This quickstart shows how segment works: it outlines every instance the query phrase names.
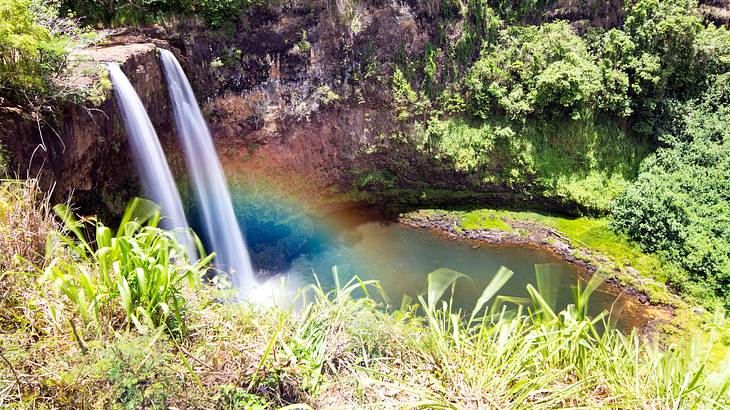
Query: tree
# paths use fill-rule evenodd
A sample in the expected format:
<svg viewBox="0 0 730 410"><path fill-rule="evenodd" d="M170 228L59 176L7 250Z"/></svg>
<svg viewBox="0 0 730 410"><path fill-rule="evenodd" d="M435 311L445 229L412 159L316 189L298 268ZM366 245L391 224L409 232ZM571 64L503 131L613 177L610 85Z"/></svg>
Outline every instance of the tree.
<svg viewBox="0 0 730 410"><path fill-rule="evenodd" d="M719 78L713 87L700 98L687 103L683 126L671 141L672 147L662 148L643 162L638 179L617 201L613 211L614 225L639 243L648 251L661 253L690 272L690 278L723 299L725 306L730 306L730 198L727 194L730 183L730 131L727 126L730 121L730 91L727 75ZM669 278L676 286L685 287L690 285L685 278Z"/></svg>
<svg viewBox="0 0 730 410"><path fill-rule="evenodd" d="M602 90L600 71L596 66L582 38L575 34L567 22L562 21L539 26L511 27L501 32L499 41L484 50L480 59L475 64L464 82L472 114L486 119L494 113L505 113L513 118L523 118L530 114L570 115L578 118L582 110L593 107L596 102L595 98Z"/></svg>
<svg viewBox="0 0 730 410"><path fill-rule="evenodd" d="M35 22L31 12L29 0L0 0L0 85L1 97L11 101L17 99L21 94L46 87L47 75L55 69L50 63L58 52L52 37L46 29Z"/></svg>

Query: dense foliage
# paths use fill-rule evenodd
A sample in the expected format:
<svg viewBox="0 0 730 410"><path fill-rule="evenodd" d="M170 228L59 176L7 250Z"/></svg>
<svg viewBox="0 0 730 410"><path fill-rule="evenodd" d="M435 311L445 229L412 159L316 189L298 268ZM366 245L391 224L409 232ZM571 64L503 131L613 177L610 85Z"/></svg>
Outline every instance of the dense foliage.
<svg viewBox="0 0 730 410"><path fill-rule="evenodd" d="M55 36L45 27L39 24L31 10L31 0L1 0L0 5L0 92L0 104L3 97L9 100L18 100L27 94L48 91L51 79L58 71L66 54L65 45L63 39Z"/></svg>
<svg viewBox="0 0 730 410"><path fill-rule="evenodd" d="M678 287L687 288L693 282L703 284L705 288L721 297L724 304L730 307L730 197L727 190L730 185L730 135L727 125L730 121L730 88L722 76L716 85L700 99L689 102L680 110L686 113L676 135L665 135L671 147L661 148L644 162L638 179L619 199L614 210L614 225L642 244L646 250L660 252L685 267L691 276L670 278Z"/></svg>
<svg viewBox="0 0 730 410"><path fill-rule="evenodd" d="M253 6L277 7L281 0L270 1L264 0L146 0L142 1L126 0L111 0L102 2L93 0L61 0L62 10L68 10L83 17L85 24L122 25L151 24L158 19L173 15L184 16L201 16L212 29L234 29L237 23Z"/></svg>
<svg viewBox="0 0 730 410"><path fill-rule="evenodd" d="M103 37L103 33L80 28L76 20L60 17L58 3L54 1L30 0L0 0L0 106L9 105L21 105L33 112L47 111L52 109L54 104L63 99L81 96L88 97L92 96L89 89L68 82L68 78L64 76L68 68L69 55L75 49L84 47L94 43Z"/></svg>
<svg viewBox="0 0 730 410"><path fill-rule="evenodd" d="M678 99L683 101L701 94L715 75L727 72L730 53L730 35L726 29L703 25L699 17L693 13L696 3L685 0L642 0L627 3L625 27L603 31L594 27L582 36L577 35L567 22L558 22L534 26L514 26L504 28L496 42L486 46L465 81L465 92L469 99L470 112L487 120L496 112L506 113L515 118L544 114L567 115L574 119L581 118L581 112L606 112L618 118L628 117L638 131L652 136L657 118L655 111L661 112L668 100Z"/></svg>
<svg viewBox="0 0 730 410"><path fill-rule="evenodd" d="M63 240L45 262L40 254L33 258L37 265L13 261L0 270L0 406L15 408L61 407L138 408L188 407L231 409L261 409L291 405L295 408L372 405L459 408L473 407L526 408L586 407L721 408L729 404L727 376L713 360L713 346L722 336L721 321L707 320L701 333L663 351L633 332L627 335L613 329L604 330L608 311L594 317L587 315L590 297L600 284L598 277L574 288L574 303L561 311L554 310L550 292L544 287L550 274L544 265L536 269L536 286L527 285L528 299L499 296L500 289L514 274L506 268L498 270L469 313L455 311L448 297L465 275L444 268L431 273L417 302L405 298L398 308L384 306L384 291L377 282L354 278L327 290L315 285L299 290L293 299L282 299L274 306L224 302L231 291L210 286L188 288L174 295L189 325L186 332L170 332L169 315L150 304L153 293L170 288L148 281L157 269L168 269L170 279L191 266L165 259L185 254L173 233L142 225L133 218L126 218L116 235L96 224L97 245L89 246L78 222L58 208L75 238L55 232ZM3 181L0 185L0 232L9 226L40 243L40 234L50 232L47 226L32 224L19 227L4 216L20 208L46 219L48 213L47 202L37 205L32 201L34 186ZM42 264L52 270L61 263L68 267L62 277L73 276L81 296L88 289L105 289L106 295L86 300L100 312L85 315L63 280L41 281ZM120 310L127 286L136 294L132 312L151 316L137 322ZM201 270L193 270L167 284L179 290L189 274L200 280ZM293 308L307 296L301 310Z"/></svg>
<svg viewBox="0 0 730 410"><path fill-rule="evenodd" d="M484 13L485 3L471 0L463 10L463 22L473 21L475 15L488 16L481 32L464 23L461 38L479 38L480 50L471 61L457 58L453 44L435 42L424 50L420 68L398 62L392 78L393 107L402 129L395 137L409 136L409 142L440 163L457 171L477 175L481 183L509 187L518 192L542 196L591 213L613 213L616 226L649 251L658 253L684 268L664 273L667 279L681 289L705 295L709 306L714 293L727 305L730 256L727 216L728 148L726 135L728 100L724 87L730 67L730 30L705 23L696 12L696 0L638 0L625 3L623 25L608 29L593 27L581 30L562 20L539 25L509 23L530 13L516 11L529 2L497 2L493 13ZM454 32L454 22L444 17L438 32ZM464 75L442 75L451 72Z"/></svg>
<svg viewBox="0 0 730 410"><path fill-rule="evenodd" d="M84 235L85 221L78 221L65 205L53 208L64 222L65 228L73 237L61 234L55 236L63 248L57 250L62 256L50 259L44 277L52 282L63 294L83 322L90 322L99 327L112 325L120 319L119 311L123 308L126 325L134 325L141 329L145 326L165 327L169 332L181 333L183 327L184 303L183 291L187 286L194 287L212 256L193 262L186 249L179 243L175 233L159 229L157 225L161 217L159 207L146 201L135 199L126 210L119 228L116 232L98 222L94 224L95 234L92 241ZM69 251L78 259L70 259L62 253Z"/></svg>
<svg viewBox="0 0 730 410"><path fill-rule="evenodd" d="M531 114L569 113L574 119L580 118L579 108L594 105L596 96L601 90L600 73L591 58L583 40L575 34L567 22L559 22L538 26L512 27L502 31L498 42L485 48L480 59L475 63L465 81L472 114L488 120L495 113L505 113L513 118L522 118Z"/></svg>

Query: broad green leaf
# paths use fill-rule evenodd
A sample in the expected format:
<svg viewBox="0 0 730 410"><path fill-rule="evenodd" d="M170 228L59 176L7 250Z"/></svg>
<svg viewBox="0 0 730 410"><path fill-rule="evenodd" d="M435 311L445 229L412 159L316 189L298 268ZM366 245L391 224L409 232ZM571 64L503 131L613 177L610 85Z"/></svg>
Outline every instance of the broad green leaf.
<svg viewBox="0 0 730 410"><path fill-rule="evenodd" d="M477 301L473 310L469 321L472 322L482 308L504 285L515 273L503 266L502 265L490 282L485 288Z"/></svg>
<svg viewBox="0 0 730 410"><path fill-rule="evenodd" d="M530 295L533 302L540 312L545 316L546 320L551 321L556 320L557 316L551 306L531 284L527 284L527 290Z"/></svg>
<svg viewBox="0 0 730 410"><path fill-rule="evenodd" d="M427 296L428 308L431 310L435 309L436 304L443 295L447 288L455 283L460 278L469 276L462 273L446 268L440 268L428 274L427 279Z"/></svg>

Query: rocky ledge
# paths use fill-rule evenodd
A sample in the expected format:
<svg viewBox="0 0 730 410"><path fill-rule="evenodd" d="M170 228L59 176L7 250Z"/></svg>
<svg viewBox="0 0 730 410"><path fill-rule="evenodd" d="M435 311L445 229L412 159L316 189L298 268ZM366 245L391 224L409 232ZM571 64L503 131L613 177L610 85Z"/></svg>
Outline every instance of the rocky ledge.
<svg viewBox="0 0 730 410"><path fill-rule="evenodd" d="M5 146L12 154L10 160L11 172L22 178L37 177L45 190L54 192L54 202L65 201L73 194L73 203L87 211L98 211L102 214L120 214L128 199L137 193L136 180L126 146L127 142L117 105L104 67L105 62L117 62L134 85L153 123L163 139L167 137L165 130L172 130L163 78L156 52L157 45L147 42L125 44L111 44L85 49L72 56L71 69L65 84L81 93L79 98L70 99L54 108L53 113L40 117L18 109L0 108L0 145ZM106 209L100 209L99 204L103 204Z"/></svg>

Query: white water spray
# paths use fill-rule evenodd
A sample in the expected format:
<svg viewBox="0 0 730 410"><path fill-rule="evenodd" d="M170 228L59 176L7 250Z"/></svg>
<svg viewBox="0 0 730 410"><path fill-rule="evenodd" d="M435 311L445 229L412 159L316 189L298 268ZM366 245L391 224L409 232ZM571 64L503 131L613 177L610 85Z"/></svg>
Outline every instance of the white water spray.
<svg viewBox="0 0 730 410"><path fill-rule="evenodd" d="M124 73L116 63L108 63L107 66L123 119L124 126L131 143L133 153L139 169L141 180L145 194L148 198L160 205L163 218L160 225L166 229L175 230L182 244L186 247L189 256L193 259L197 257L186 218L184 213L181 199L157 135L146 111L138 95Z"/></svg>
<svg viewBox="0 0 730 410"><path fill-rule="evenodd" d="M217 263L231 272L234 285L240 290L242 296L246 296L256 284L254 273L247 248L234 212L225 177L212 140L210 132L201 112L186 76L175 56L169 51L160 49L160 53L174 114L177 130L185 152L195 188L202 210L203 218L208 237L216 254Z"/></svg>

